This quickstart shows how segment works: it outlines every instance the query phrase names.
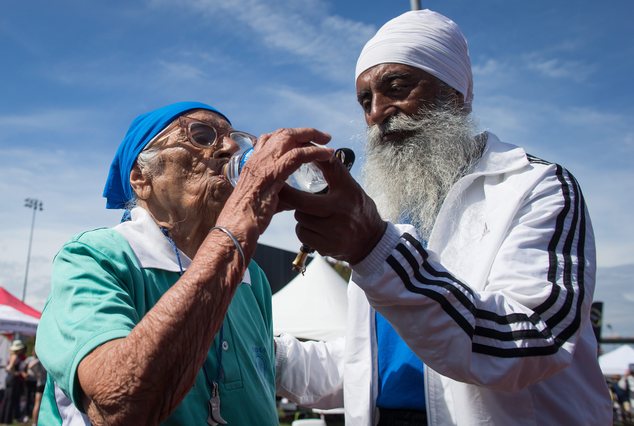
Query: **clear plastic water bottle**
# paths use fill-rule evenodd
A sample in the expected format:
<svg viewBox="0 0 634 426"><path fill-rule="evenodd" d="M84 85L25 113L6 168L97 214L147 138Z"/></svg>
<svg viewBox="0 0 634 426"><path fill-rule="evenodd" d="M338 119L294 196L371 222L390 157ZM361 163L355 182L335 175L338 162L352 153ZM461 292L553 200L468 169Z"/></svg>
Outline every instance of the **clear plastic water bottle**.
<svg viewBox="0 0 634 426"><path fill-rule="evenodd" d="M306 192L317 193L326 189L328 185L321 171L317 165L311 162L302 164L297 170L290 175L286 182L289 186ZM253 152L253 146L240 150L233 154L224 170L225 175L235 188L240 174L244 166Z"/></svg>

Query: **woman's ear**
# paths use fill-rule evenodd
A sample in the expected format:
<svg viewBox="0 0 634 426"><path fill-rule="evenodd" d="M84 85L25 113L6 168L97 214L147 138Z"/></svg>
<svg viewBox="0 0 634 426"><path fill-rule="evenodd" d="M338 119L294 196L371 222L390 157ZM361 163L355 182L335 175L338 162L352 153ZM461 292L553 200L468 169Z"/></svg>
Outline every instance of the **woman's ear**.
<svg viewBox="0 0 634 426"><path fill-rule="evenodd" d="M149 173L144 174L138 165L135 163L130 173L130 184L138 199L143 200L147 200L152 192L151 177L150 179Z"/></svg>

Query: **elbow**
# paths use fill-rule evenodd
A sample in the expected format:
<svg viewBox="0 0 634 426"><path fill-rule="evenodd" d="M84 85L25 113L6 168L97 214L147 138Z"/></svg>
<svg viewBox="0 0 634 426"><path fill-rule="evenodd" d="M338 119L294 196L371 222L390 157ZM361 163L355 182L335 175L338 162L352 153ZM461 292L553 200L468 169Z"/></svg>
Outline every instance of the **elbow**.
<svg viewBox="0 0 634 426"><path fill-rule="evenodd" d="M512 360L505 366L499 365L498 368L493 369L494 373L487 376L480 376L477 384L497 391L508 392L519 392L535 384L547 379L560 372L569 366L571 362L571 357L569 353L560 350L558 353L550 356L536 357L519 360Z"/></svg>
<svg viewBox="0 0 634 426"><path fill-rule="evenodd" d="M81 400L84 410L94 425L131 425L135 424L152 425L158 424L169 416L177 404L174 393L165 391L165 384L161 382L161 375L153 374L143 365L139 365L135 360L139 357L132 357L119 347L122 340L113 340L99 347L89 354L80 362L77 372L78 385L82 394Z"/></svg>
<svg viewBox="0 0 634 426"><path fill-rule="evenodd" d="M95 393L90 397L84 396L83 401L85 410L93 425L121 426L134 424L157 425L170 414L163 411L168 404L157 403L158 399L150 395L138 386L134 386L133 380L126 383L112 384Z"/></svg>

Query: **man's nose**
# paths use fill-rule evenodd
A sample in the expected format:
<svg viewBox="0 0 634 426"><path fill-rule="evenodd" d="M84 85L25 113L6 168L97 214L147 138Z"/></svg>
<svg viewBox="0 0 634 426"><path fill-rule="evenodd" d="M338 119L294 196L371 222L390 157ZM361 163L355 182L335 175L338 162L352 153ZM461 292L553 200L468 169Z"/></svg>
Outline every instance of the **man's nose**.
<svg viewBox="0 0 634 426"><path fill-rule="evenodd" d="M398 113L398 108L387 98L379 95L375 95L372 100L371 106L369 112L367 112L365 118L366 122L369 126L377 124L379 125L384 123L387 120Z"/></svg>

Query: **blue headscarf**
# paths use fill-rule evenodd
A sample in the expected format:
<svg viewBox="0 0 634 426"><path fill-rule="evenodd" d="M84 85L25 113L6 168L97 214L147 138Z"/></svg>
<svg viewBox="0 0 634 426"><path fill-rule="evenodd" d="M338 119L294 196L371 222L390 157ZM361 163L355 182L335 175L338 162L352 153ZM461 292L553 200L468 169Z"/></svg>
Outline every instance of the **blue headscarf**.
<svg viewBox="0 0 634 426"><path fill-rule="evenodd" d="M127 202L132 199L134 194L129 181L130 173L139 154L152 139L171 123L174 119L188 111L195 109L202 109L212 111L221 115L229 122L225 115L213 107L199 102L177 102L135 117L119 147L111 164L108 177L104 189L103 196L107 199L106 208L111 209L124 209Z"/></svg>

